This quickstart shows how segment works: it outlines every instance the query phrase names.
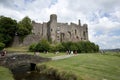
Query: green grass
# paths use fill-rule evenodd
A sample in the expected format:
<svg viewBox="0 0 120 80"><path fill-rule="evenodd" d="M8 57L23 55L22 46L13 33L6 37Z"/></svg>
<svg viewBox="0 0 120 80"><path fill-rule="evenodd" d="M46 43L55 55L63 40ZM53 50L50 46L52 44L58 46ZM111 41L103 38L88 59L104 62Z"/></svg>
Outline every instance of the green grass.
<svg viewBox="0 0 120 80"><path fill-rule="evenodd" d="M28 51L28 47L9 47L4 49L6 49L6 50L10 52L10 51L17 52L15 51L22 52L27 52Z"/></svg>
<svg viewBox="0 0 120 80"><path fill-rule="evenodd" d="M61 70L64 70L68 72L71 72L81 77L85 80L120 80L120 57L116 56L107 55L95 54L79 54L81 55L70 57L72 58L69 58L61 60L53 61L45 63L46 65L53 66Z"/></svg>
<svg viewBox="0 0 120 80"><path fill-rule="evenodd" d="M12 73L6 68L0 66L0 80L14 80Z"/></svg>

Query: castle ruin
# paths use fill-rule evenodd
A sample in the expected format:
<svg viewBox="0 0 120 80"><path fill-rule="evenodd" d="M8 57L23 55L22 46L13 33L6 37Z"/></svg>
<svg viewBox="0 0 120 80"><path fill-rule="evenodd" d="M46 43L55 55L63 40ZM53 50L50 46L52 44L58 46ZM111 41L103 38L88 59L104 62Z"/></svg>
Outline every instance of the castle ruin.
<svg viewBox="0 0 120 80"><path fill-rule="evenodd" d="M30 35L29 35L24 39L23 44L27 45L28 44L32 43L37 42L42 39L45 39L52 42L52 43L61 42L65 42L70 41L74 42L81 41L88 41L88 28L87 24L83 24L82 26L80 20L78 20L78 24L73 23L69 24L67 23L63 23L57 22L57 16L56 14L52 14L51 16L50 14L50 20L47 22L45 23L44 21L41 25L41 23L37 23L34 21L32 22L33 28L32 33L34 34Z"/></svg>

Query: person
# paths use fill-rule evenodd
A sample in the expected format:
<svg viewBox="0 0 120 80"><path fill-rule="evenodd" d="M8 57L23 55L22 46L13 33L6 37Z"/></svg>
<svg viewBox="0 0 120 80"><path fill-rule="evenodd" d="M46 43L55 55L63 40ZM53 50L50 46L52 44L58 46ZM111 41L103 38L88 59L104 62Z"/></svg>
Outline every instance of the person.
<svg viewBox="0 0 120 80"><path fill-rule="evenodd" d="M69 54L69 51L66 51L66 54Z"/></svg>
<svg viewBox="0 0 120 80"><path fill-rule="evenodd" d="M71 54L73 54L73 51L71 51Z"/></svg>
<svg viewBox="0 0 120 80"><path fill-rule="evenodd" d="M6 50L4 48L1 53L1 56L5 56L6 54Z"/></svg>
<svg viewBox="0 0 120 80"><path fill-rule="evenodd" d="M34 54L34 55L39 56L39 51L35 51Z"/></svg>
<svg viewBox="0 0 120 80"><path fill-rule="evenodd" d="M71 52L69 49L68 53L70 54Z"/></svg>
<svg viewBox="0 0 120 80"><path fill-rule="evenodd" d="M77 54L77 50L75 50L74 54Z"/></svg>

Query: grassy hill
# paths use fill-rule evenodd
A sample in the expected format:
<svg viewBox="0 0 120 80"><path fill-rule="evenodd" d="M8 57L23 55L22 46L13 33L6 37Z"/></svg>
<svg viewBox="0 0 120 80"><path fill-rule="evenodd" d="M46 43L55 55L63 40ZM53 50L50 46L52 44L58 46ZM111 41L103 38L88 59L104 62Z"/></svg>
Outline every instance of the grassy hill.
<svg viewBox="0 0 120 80"><path fill-rule="evenodd" d="M61 60L58 60L45 63L45 64L49 66L54 66L52 67L59 69L57 70L62 70L72 73L76 74L80 79L81 77L85 80L120 80L120 57L118 56L113 55L109 55L93 54L80 54L77 56L73 56L73 57Z"/></svg>

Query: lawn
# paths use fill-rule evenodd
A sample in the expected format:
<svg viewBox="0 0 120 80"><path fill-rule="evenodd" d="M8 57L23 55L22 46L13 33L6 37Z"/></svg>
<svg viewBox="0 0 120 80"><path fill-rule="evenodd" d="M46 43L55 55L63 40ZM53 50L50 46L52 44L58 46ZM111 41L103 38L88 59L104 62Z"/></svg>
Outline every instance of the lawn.
<svg viewBox="0 0 120 80"><path fill-rule="evenodd" d="M28 51L28 47L7 47L9 48L4 48L9 52L27 52Z"/></svg>
<svg viewBox="0 0 120 80"><path fill-rule="evenodd" d="M54 66L54 68L56 68L60 70L62 70L73 73L79 76L80 77L81 77L85 80L120 80L120 57L116 56L109 55L93 54L80 54L77 56L73 56L73 57L61 60L52 61L44 63L45 64L50 66Z"/></svg>
<svg viewBox="0 0 120 80"><path fill-rule="evenodd" d="M14 80L13 77L12 73L6 68L0 66L0 80Z"/></svg>

